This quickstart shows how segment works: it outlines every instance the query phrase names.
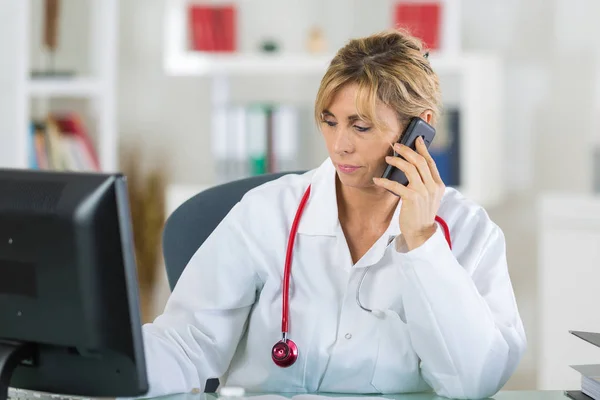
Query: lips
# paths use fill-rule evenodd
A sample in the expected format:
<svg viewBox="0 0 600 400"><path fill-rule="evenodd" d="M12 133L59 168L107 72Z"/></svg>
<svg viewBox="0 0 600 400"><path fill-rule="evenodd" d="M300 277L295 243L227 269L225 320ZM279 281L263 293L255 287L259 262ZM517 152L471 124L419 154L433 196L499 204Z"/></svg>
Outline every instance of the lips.
<svg viewBox="0 0 600 400"><path fill-rule="evenodd" d="M346 173L350 173L354 172L360 168L360 166L351 165L339 164L338 163L338 168L341 172Z"/></svg>

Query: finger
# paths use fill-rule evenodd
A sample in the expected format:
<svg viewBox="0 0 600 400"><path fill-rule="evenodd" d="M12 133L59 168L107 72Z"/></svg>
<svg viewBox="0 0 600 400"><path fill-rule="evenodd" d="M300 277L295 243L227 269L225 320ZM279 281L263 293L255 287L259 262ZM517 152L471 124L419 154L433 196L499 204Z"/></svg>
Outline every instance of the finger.
<svg viewBox="0 0 600 400"><path fill-rule="evenodd" d="M385 178L380 178L374 177L373 180L376 185L386 189L395 194L403 198L408 198L412 196L413 191L407 187L395 181L390 180Z"/></svg>
<svg viewBox="0 0 600 400"><path fill-rule="evenodd" d="M410 148L406 146L398 145L396 148L399 154L403 156L408 162L415 166L423 182L428 189L432 189L435 185L433 178L429 170L429 166L427 162L424 157Z"/></svg>
<svg viewBox="0 0 600 400"><path fill-rule="evenodd" d="M424 143L425 142L421 142L421 144L418 148L419 152L425 159L429 167L430 172L433 179L436 184L442 184L443 182L440 175L439 171L435 162Z"/></svg>
<svg viewBox="0 0 600 400"><path fill-rule="evenodd" d="M397 168L406 174L407 177L410 184L412 184L417 190L422 191L427 190L417 169L414 165L407 161L399 157L388 156L385 158L387 163Z"/></svg>
<svg viewBox="0 0 600 400"><path fill-rule="evenodd" d="M435 190L437 186L429 160L433 161L424 142L422 137L419 137L416 142L416 146L417 152L420 157L419 159L419 163L422 164L419 170L425 184L431 191ZM426 169L426 172L422 171Z"/></svg>

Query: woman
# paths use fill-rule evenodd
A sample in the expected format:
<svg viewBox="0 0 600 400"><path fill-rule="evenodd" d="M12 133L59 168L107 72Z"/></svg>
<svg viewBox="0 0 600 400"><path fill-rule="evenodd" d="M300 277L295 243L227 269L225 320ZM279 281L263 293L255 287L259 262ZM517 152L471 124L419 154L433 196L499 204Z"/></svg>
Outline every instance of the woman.
<svg viewBox="0 0 600 400"><path fill-rule="evenodd" d="M315 111L330 157L318 168L303 175L288 175L250 191L231 211L191 259L168 302L164 314L143 328L151 395L203 389L207 378L219 377L222 385L241 386L251 392L308 392L395 393L434 390L438 395L457 398L479 398L495 394L513 373L525 349L526 340L507 269L503 234L482 208L445 186L431 157L421 141L414 151L407 147L393 147L406 160L388 155L412 116L434 125L441 105L438 81L417 39L396 31L350 41L333 59L318 90ZM306 194L306 201L294 237L289 295L289 330L281 337L284 268L288 239L299 205ZM404 171L410 181L407 187L380 177L388 164ZM296 344L298 359L275 362ZM436 214L448 225L450 243L445 239L444 224L436 223Z"/></svg>

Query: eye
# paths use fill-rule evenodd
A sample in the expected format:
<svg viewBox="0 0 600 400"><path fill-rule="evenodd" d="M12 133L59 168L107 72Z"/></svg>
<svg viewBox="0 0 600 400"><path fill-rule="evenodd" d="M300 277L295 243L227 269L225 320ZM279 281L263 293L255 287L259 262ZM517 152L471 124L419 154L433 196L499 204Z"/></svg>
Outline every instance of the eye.
<svg viewBox="0 0 600 400"><path fill-rule="evenodd" d="M337 122L325 120L322 121L331 127L335 127L337 124Z"/></svg>
<svg viewBox="0 0 600 400"><path fill-rule="evenodd" d="M359 132L366 132L370 130L372 128L370 127L364 127L356 125L352 126Z"/></svg>

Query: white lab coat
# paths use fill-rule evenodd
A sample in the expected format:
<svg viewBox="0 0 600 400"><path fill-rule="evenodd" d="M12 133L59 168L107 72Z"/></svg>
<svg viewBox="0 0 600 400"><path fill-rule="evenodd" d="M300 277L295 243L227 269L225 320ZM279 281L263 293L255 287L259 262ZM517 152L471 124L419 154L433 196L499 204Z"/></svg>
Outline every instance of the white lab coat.
<svg viewBox="0 0 600 400"><path fill-rule="evenodd" d="M453 249L449 249L441 228L422 246L409 252L404 247L398 222L399 204L388 230L354 266L338 218L335 190L335 170L330 160L326 160L320 167L303 175L289 175L251 190L232 210L190 260L171 296L162 315L143 327L151 396L202 389L207 378L220 377L222 385L240 386L251 392L307 392L394 393L433 390L442 396L461 398L479 398L491 395L500 389L514 371L526 347L526 339L508 274L503 233L488 217L485 211L453 189L447 189L438 213L450 227ZM282 286L285 252L290 228L300 200L309 183L313 190L299 225L293 259L290 292L290 337L299 347L299 358L293 366L281 369L271 361L271 348L281 337ZM381 319L359 308L355 299L361 273L370 264L360 295L365 307L385 310L385 316Z"/></svg>

